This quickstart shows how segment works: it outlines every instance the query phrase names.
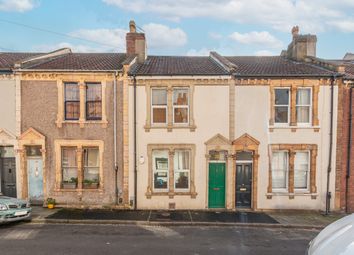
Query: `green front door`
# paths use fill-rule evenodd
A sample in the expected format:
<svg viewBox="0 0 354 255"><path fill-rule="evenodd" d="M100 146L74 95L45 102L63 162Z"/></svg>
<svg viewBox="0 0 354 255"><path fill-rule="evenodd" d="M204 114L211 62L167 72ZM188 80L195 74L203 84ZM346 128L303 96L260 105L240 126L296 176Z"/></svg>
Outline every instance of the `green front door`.
<svg viewBox="0 0 354 255"><path fill-rule="evenodd" d="M208 204L209 208L225 208L225 163L209 163L209 181Z"/></svg>

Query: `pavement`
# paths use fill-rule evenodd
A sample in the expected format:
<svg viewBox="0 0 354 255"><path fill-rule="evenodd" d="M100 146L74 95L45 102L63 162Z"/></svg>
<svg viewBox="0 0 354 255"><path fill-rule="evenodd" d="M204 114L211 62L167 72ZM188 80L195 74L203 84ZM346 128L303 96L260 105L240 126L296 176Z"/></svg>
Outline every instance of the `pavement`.
<svg viewBox="0 0 354 255"><path fill-rule="evenodd" d="M322 229L332 222L346 215L343 214L333 214L325 216L319 212L307 211L291 211L287 210L283 211L261 212L245 211L228 211L178 210L172 211L150 210L139 210L93 209L75 209L61 208L49 209L34 205L32 213L32 223L58 223L81 224L119 224L142 225L179 226L187 226L191 225L198 226L238 226L257 227L280 228Z"/></svg>

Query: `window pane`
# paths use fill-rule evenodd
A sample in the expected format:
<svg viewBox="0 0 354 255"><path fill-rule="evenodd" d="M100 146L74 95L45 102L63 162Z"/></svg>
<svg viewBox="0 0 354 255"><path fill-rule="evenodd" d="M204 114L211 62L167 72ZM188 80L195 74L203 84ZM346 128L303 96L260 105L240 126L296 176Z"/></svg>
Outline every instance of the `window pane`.
<svg viewBox="0 0 354 255"><path fill-rule="evenodd" d="M173 104L176 105L188 105L188 89L174 89L173 94Z"/></svg>
<svg viewBox="0 0 354 255"><path fill-rule="evenodd" d="M297 106L296 109L297 122L300 123L310 123L310 106Z"/></svg>
<svg viewBox="0 0 354 255"><path fill-rule="evenodd" d="M277 188L286 188L287 186L286 182L287 180L287 171L288 159L287 152L273 152L272 155L272 187L276 189Z"/></svg>
<svg viewBox="0 0 354 255"><path fill-rule="evenodd" d="M76 102L65 102L65 119L68 120L75 120L79 119L80 115L80 102L78 101Z"/></svg>
<svg viewBox="0 0 354 255"><path fill-rule="evenodd" d="M85 185L96 184L99 182L99 149L97 148L86 148L85 147L83 156L84 174L84 179L83 181Z"/></svg>
<svg viewBox="0 0 354 255"><path fill-rule="evenodd" d="M98 167L99 165L99 149L97 148L88 148L84 149L84 166L93 167Z"/></svg>
<svg viewBox="0 0 354 255"><path fill-rule="evenodd" d="M189 189L189 172L175 172L175 177L174 175L175 181L175 188L178 189Z"/></svg>
<svg viewBox="0 0 354 255"><path fill-rule="evenodd" d="M294 188L300 188L305 189L307 188L307 184L309 168L309 153L307 152L296 152L295 156L294 177Z"/></svg>
<svg viewBox="0 0 354 255"><path fill-rule="evenodd" d="M286 106L275 106L275 122L278 123L288 123L288 107Z"/></svg>
<svg viewBox="0 0 354 255"><path fill-rule="evenodd" d="M166 108L153 108L153 123L166 123Z"/></svg>
<svg viewBox="0 0 354 255"><path fill-rule="evenodd" d="M166 89L152 89L152 105L167 105L167 93Z"/></svg>
<svg viewBox="0 0 354 255"><path fill-rule="evenodd" d="M77 83L66 83L65 86L65 101L76 101L80 100L80 98L79 87Z"/></svg>
<svg viewBox="0 0 354 255"><path fill-rule="evenodd" d="M167 189L168 185L168 151L153 151L152 158L153 156L153 160L154 180L154 189Z"/></svg>
<svg viewBox="0 0 354 255"><path fill-rule="evenodd" d="M62 155L61 159L62 169L62 180L63 182L72 183L77 183L77 173L78 175L77 168L76 148L72 147L74 148L62 148Z"/></svg>
<svg viewBox="0 0 354 255"><path fill-rule="evenodd" d="M87 102L86 107L87 115L87 119L96 120L100 120L102 117L102 102L100 101L93 101L91 102Z"/></svg>
<svg viewBox="0 0 354 255"><path fill-rule="evenodd" d="M177 123L188 123L188 108L175 108L174 111L174 122Z"/></svg>
<svg viewBox="0 0 354 255"><path fill-rule="evenodd" d="M275 89L275 105L288 105L289 103L289 89Z"/></svg>
<svg viewBox="0 0 354 255"><path fill-rule="evenodd" d="M87 83L86 86L86 100L89 101L101 101L102 99L102 91L101 84L97 83Z"/></svg>
<svg viewBox="0 0 354 255"><path fill-rule="evenodd" d="M189 151L185 151L181 150L179 151L175 151L174 158L174 169L177 170L189 170L190 166L189 153Z"/></svg>
<svg viewBox="0 0 354 255"><path fill-rule="evenodd" d="M0 158L10 158L15 157L15 154L14 147L10 146L6 147L0 147Z"/></svg>
<svg viewBox="0 0 354 255"><path fill-rule="evenodd" d="M299 105L309 105L312 103L310 102L311 96L311 89L298 89L297 91L296 100L296 104Z"/></svg>

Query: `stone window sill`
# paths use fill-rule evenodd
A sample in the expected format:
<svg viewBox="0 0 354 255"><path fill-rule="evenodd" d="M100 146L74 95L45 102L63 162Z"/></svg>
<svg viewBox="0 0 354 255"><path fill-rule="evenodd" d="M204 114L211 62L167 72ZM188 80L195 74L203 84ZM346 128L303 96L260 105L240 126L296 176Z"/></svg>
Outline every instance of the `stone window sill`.
<svg viewBox="0 0 354 255"><path fill-rule="evenodd" d="M61 189L56 189L53 191L58 192L98 192L102 193L104 190L103 188L99 188L95 189L94 188L78 189L79 188L73 189L67 189L59 188Z"/></svg>
<svg viewBox="0 0 354 255"><path fill-rule="evenodd" d="M145 125L144 128L146 132L150 132L151 129L165 129L169 132L172 132L174 128L175 129L190 129L191 132L194 132L196 130L196 126L194 125L176 125L172 126L164 125L155 125L157 126L151 125Z"/></svg>
<svg viewBox="0 0 354 255"><path fill-rule="evenodd" d="M275 130L279 130L281 129L286 130L290 129L292 133L293 132L296 132L298 130L304 130L306 129L311 130L311 129L315 132L319 132L320 128L319 126L300 126L291 126L271 125L273 126L269 126L269 131L272 132Z"/></svg>
<svg viewBox="0 0 354 255"><path fill-rule="evenodd" d="M313 193L312 193L305 191L295 191L294 193L282 192L278 192L266 193L267 200L268 199L272 199L273 196L288 196L290 200L291 199L294 199L296 197L306 196L305 197L311 196L311 199L316 199L318 195L319 194Z"/></svg>
<svg viewBox="0 0 354 255"><path fill-rule="evenodd" d="M156 192L148 193L147 191L146 196L149 200L150 198L151 200L152 196L167 196L171 199L175 197L173 196L190 196L192 198L196 198L197 194L195 191L194 193L189 191L190 192Z"/></svg>
<svg viewBox="0 0 354 255"><path fill-rule="evenodd" d="M80 128L84 128L85 125L97 124L101 124L103 128L107 128L108 122L107 120L95 120L89 121L87 120L83 121L77 120L79 121L73 120L74 121L67 120L63 121L56 121L57 127L61 128L63 125L63 124L67 125L68 124L80 125Z"/></svg>

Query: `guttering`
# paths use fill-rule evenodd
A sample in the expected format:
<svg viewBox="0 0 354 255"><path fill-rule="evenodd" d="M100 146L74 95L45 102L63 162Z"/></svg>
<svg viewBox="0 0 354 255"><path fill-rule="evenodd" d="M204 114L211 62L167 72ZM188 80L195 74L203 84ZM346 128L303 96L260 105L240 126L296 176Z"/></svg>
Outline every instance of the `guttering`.
<svg viewBox="0 0 354 255"><path fill-rule="evenodd" d="M299 78L303 77L312 78L333 78L333 74L316 74L318 75L310 74L281 74L283 75L277 74L245 74L233 73L232 75L238 78L248 78L246 79L253 78L263 78L261 77L270 78L284 78L282 77L291 78ZM336 76L340 76L338 75L336 74Z"/></svg>
<svg viewBox="0 0 354 255"><path fill-rule="evenodd" d="M330 124L329 143L329 154L327 172L327 176L326 195L326 207L325 214L328 215L330 211L330 208L331 192L329 191L330 187L330 175L332 168L332 158L333 138L333 121L334 95L334 81L336 80L337 76L338 75L334 74L331 79L331 96L330 115Z"/></svg>
<svg viewBox="0 0 354 255"><path fill-rule="evenodd" d="M351 156L352 136L352 109L353 85L350 88L349 97L350 95L349 104L349 117L348 138L347 157L347 162L346 181L346 188L345 192L346 204L346 213L349 213L349 205L348 207L349 201L349 184L350 176L351 160Z"/></svg>
<svg viewBox="0 0 354 255"><path fill-rule="evenodd" d="M136 97L137 81L136 83L136 76L134 73L133 77L134 91L134 103L133 101L134 107L134 149L134 210L137 210L137 124L136 119L137 119L136 115L137 111L136 102L137 102Z"/></svg>
<svg viewBox="0 0 354 255"><path fill-rule="evenodd" d="M66 69L16 69L17 72L29 72L29 73L33 72L37 72L60 73L66 73L64 72L71 73L90 73L94 72L99 73L114 73L118 71L116 70L80 70L74 69L70 70ZM120 69L119 72L122 72L122 69Z"/></svg>
<svg viewBox="0 0 354 255"><path fill-rule="evenodd" d="M116 71L114 77L114 108L113 125L114 149L114 161L115 181L115 205L119 204L118 203L118 173L117 154L117 83L118 71Z"/></svg>

